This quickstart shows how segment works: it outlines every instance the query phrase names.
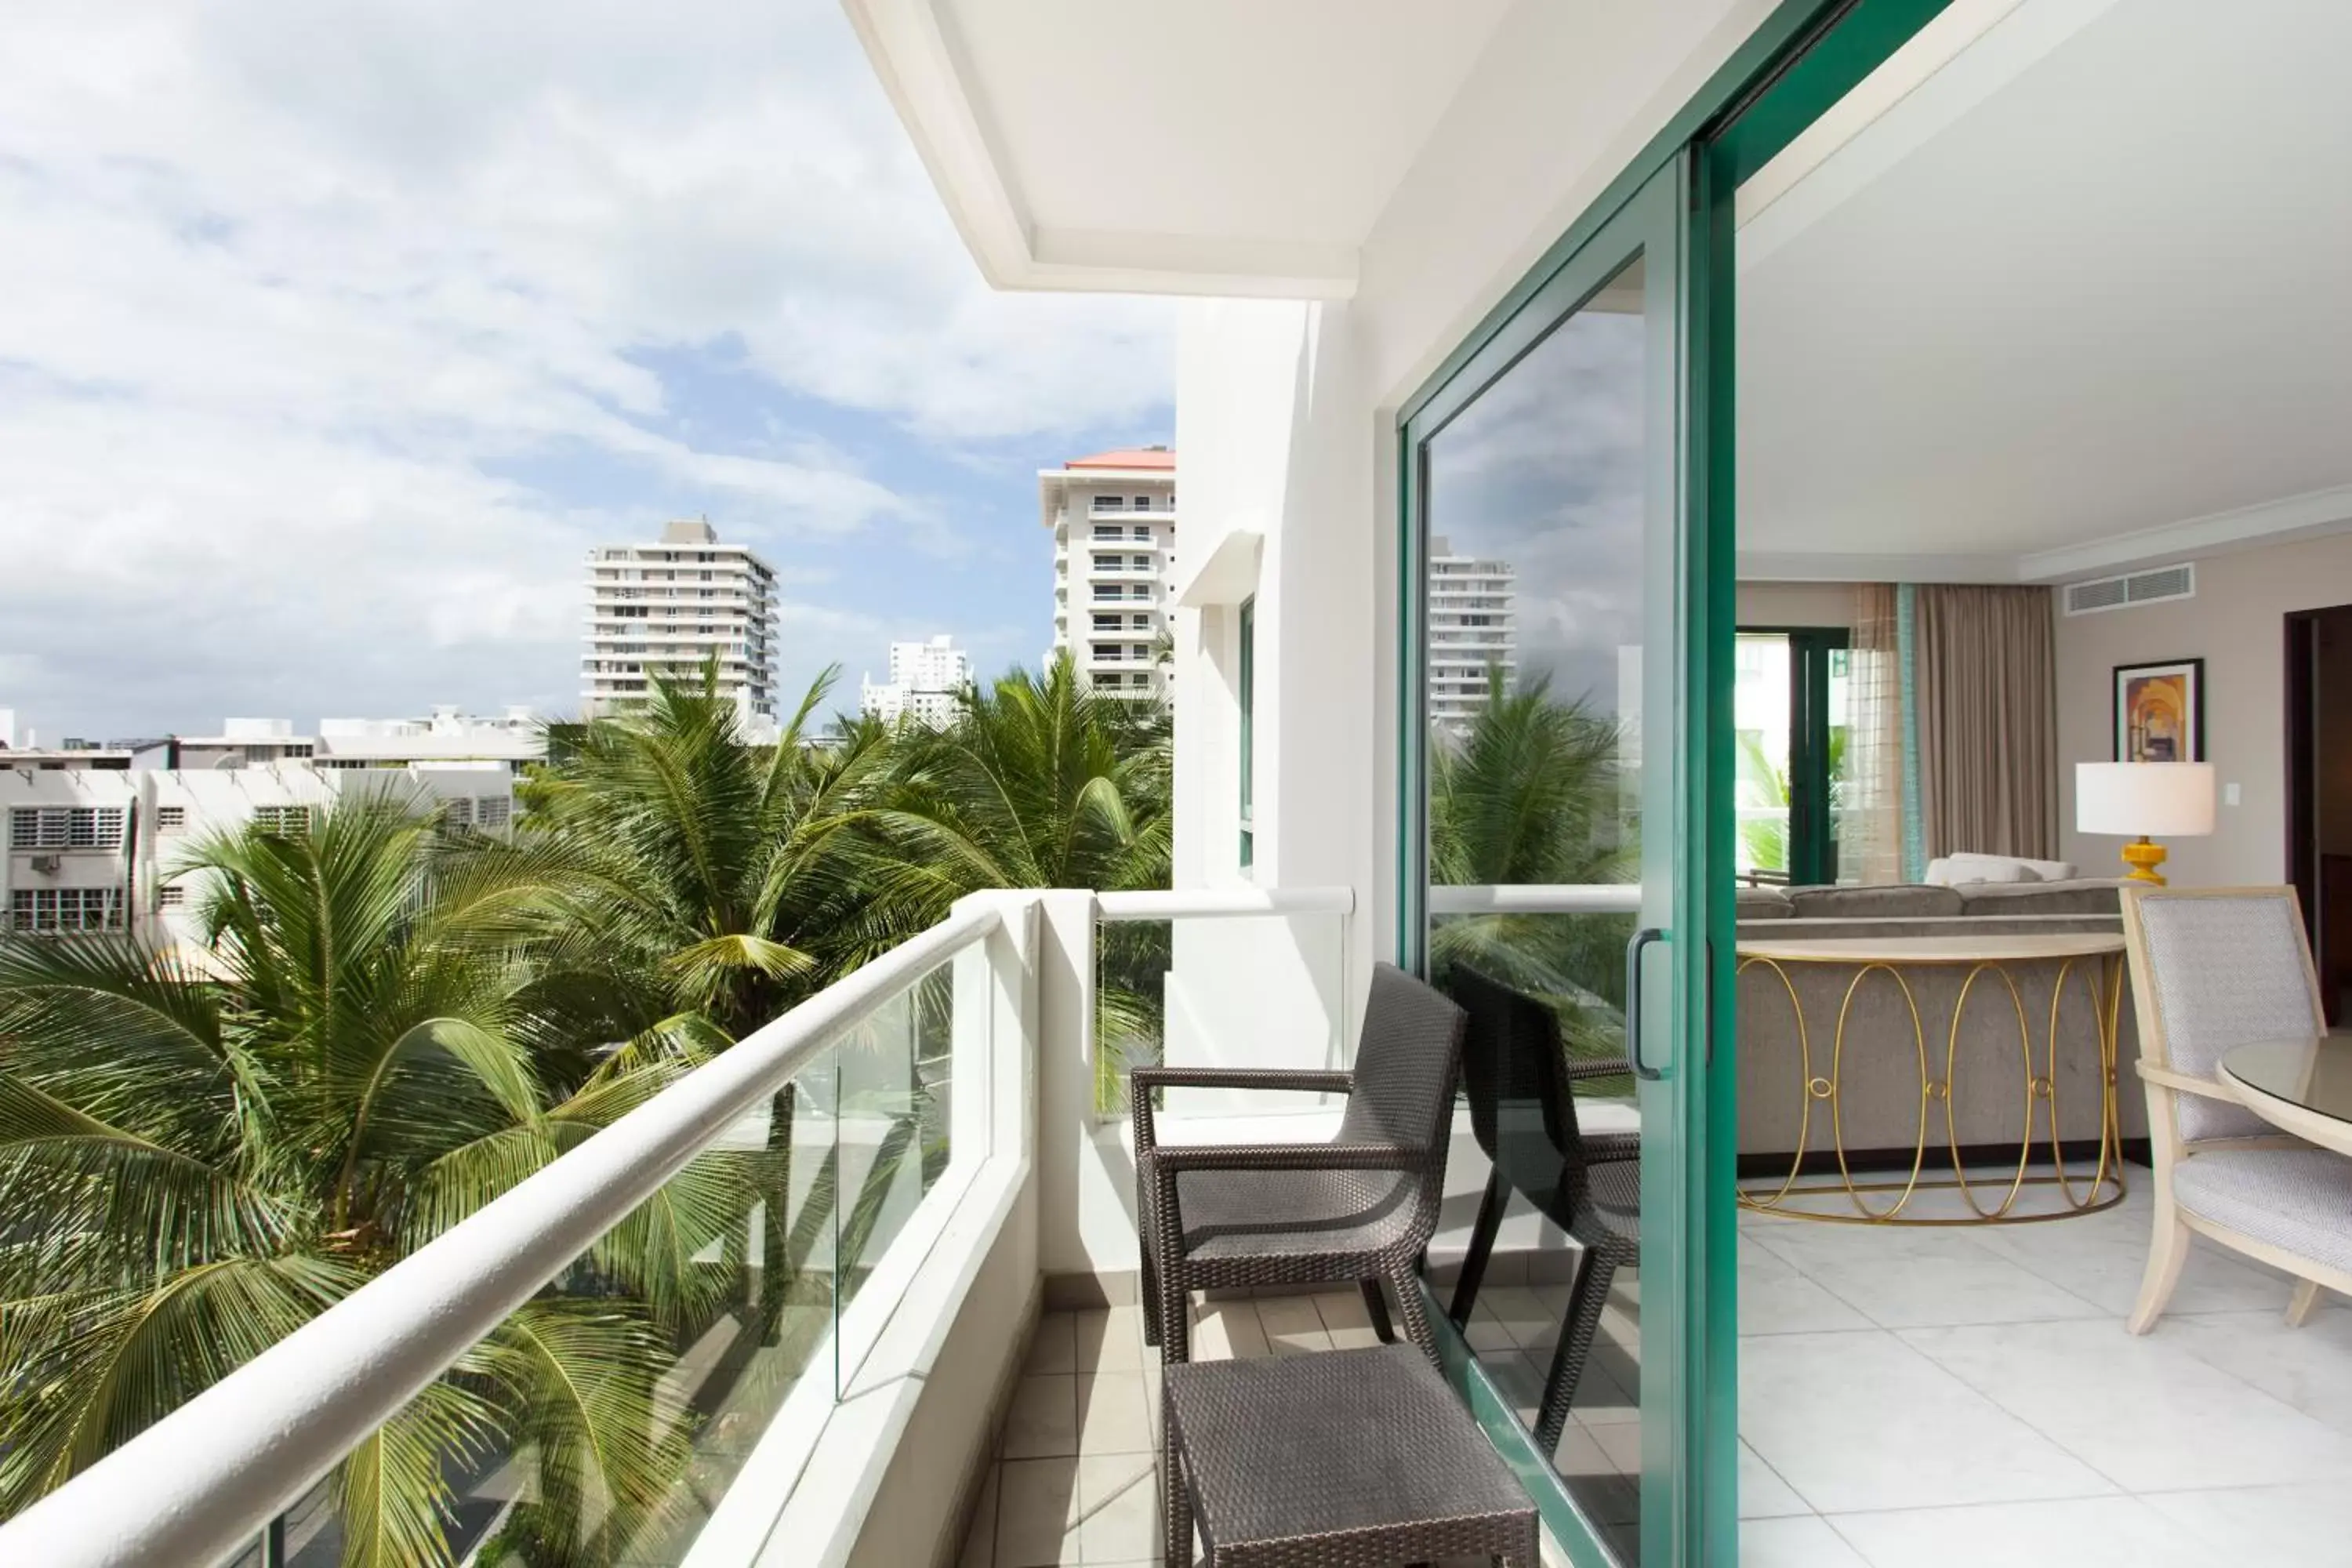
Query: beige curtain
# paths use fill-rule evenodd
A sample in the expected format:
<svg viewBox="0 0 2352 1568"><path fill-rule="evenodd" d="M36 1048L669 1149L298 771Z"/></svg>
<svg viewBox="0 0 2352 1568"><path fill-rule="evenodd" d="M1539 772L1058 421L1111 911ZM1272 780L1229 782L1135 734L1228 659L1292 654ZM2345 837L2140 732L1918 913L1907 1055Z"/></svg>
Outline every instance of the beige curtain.
<svg viewBox="0 0 2352 1568"><path fill-rule="evenodd" d="M1903 881L1903 731L1896 587L1888 584L1865 584L1857 586L1849 667L1847 731L1843 785L1833 795L1840 881L1877 885Z"/></svg>
<svg viewBox="0 0 2352 1568"><path fill-rule="evenodd" d="M1937 584L1915 589L1913 654L1921 823L1928 857L1965 852L2054 859L2058 837L2053 595L2047 587Z"/></svg>

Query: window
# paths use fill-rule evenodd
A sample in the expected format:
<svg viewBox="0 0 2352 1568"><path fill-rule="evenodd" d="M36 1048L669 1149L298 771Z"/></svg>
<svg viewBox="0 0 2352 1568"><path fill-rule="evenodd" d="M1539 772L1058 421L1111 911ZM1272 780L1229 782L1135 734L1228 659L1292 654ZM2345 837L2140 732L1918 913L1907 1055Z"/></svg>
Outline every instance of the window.
<svg viewBox="0 0 2352 1568"><path fill-rule="evenodd" d="M1148 496L1136 496L1133 501L1133 510L1137 511L1150 511L1151 508L1151 498Z"/></svg>
<svg viewBox="0 0 2352 1568"><path fill-rule="evenodd" d="M1122 645L1115 644L1095 644L1092 648L1093 656L1097 662L1114 662L1121 660L1124 656Z"/></svg>
<svg viewBox="0 0 2352 1568"><path fill-rule="evenodd" d="M1139 524L1132 527L1131 537L1137 542L1149 542L1152 537L1151 529L1147 525Z"/></svg>
<svg viewBox="0 0 2352 1568"><path fill-rule="evenodd" d="M122 910L120 890L113 888L21 889L11 893L10 923L14 930L45 934L121 929Z"/></svg>
<svg viewBox="0 0 2352 1568"><path fill-rule="evenodd" d="M1118 600L1124 597L1119 585L1097 584L1093 586L1093 598L1098 601Z"/></svg>
<svg viewBox="0 0 2352 1568"><path fill-rule="evenodd" d="M1097 631L1116 631L1121 628L1121 617L1116 614L1097 614L1093 618L1093 629Z"/></svg>
<svg viewBox="0 0 2352 1568"><path fill-rule="evenodd" d="M11 813L9 843L14 849L95 848L114 849L121 847L126 814L123 807L88 807L47 806L14 808Z"/></svg>
<svg viewBox="0 0 2352 1568"><path fill-rule="evenodd" d="M446 820L449 825L458 826L471 826L474 822L473 801L468 797L455 797L446 802L444 809Z"/></svg>
<svg viewBox="0 0 2352 1568"><path fill-rule="evenodd" d="M178 884L166 884L157 889L157 907L159 910L184 907L185 888Z"/></svg>
<svg viewBox="0 0 2352 1568"><path fill-rule="evenodd" d="M1138 615L1131 616L1131 629L1140 631L1150 629L1150 617L1147 615Z"/></svg>
<svg viewBox="0 0 2352 1568"><path fill-rule="evenodd" d="M176 805L163 805L157 808L157 825L159 831L172 831L184 828L186 820L186 807Z"/></svg>
<svg viewBox="0 0 2352 1568"><path fill-rule="evenodd" d="M1096 524L1093 529L1093 538L1098 541L1117 541L1122 537L1120 525L1114 523Z"/></svg>
<svg viewBox="0 0 2352 1568"><path fill-rule="evenodd" d="M1253 816L1254 774L1255 595L1244 600L1239 610L1238 691L1239 824L1238 863L1245 870L1254 865L1254 832Z"/></svg>
<svg viewBox="0 0 2352 1568"><path fill-rule="evenodd" d="M254 810L253 827L260 833L293 838L309 837L310 824L309 808L298 805L260 805Z"/></svg>
<svg viewBox="0 0 2352 1568"><path fill-rule="evenodd" d="M478 797L475 803L475 819L478 826L486 830L503 829L509 825L511 817L511 800L503 796Z"/></svg>
<svg viewBox="0 0 2352 1568"><path fill-rule="evenodd" d="M1126 558L1118 554L1097 554L1092 557L1092 570L1098 572L1115 572L1125 569Z"/></svg>
<svg viewBox="0 0 2352 1568"><path fill-rule="evenodd" d="M1786 629L1741 629L1735 643L1735 807L1738 827L1735 864L1739 876L1750 882L1832 883L1841 879L1839 808L1851 795L1845 777L1850 633L1843 627L1800 627ZM1859 868L1849 865L1843 869L1849 879Z"/></svg>
<svg viewBox="0 0 2352 1568"><path fill-rule="evenodd" d="M1093 510L1102 512L1124 510L1125 501L1123 496L1112 495L1097 495L1092 498L1091 506Z"/></svg>

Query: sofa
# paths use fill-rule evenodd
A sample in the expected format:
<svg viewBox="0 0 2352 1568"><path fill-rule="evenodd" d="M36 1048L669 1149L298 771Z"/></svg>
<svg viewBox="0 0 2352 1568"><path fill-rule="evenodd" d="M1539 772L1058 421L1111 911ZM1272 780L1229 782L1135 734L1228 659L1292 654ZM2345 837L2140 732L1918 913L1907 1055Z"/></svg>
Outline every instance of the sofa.
<svg viewBox="0 0 2352 1568"><path fill-rule="evenodd" d="M2014 1159L2026 1118L2030 1078L2050 1077L2055 1094L2031 1100L2036 1156L2046 1159L2053 1098L2059 1135L2070 1154L2096 1149L2105 1109L2091 985L2106 978L2096 958L2075 963L2059 1015L2055 1072L2047 1061L2052 996L2063 967L2055 959L2007 963L2022 1005L2033 1055L2030 1072L2021 1057L2017 1013L2000 977L1989 973L1975 983L1955 1039L1950 1024L1969 968L1906 966L1903 973L1920 1013L1917 1034L1900 989L1883 973L1853 986L1861 964L1742 963L1738 982L1738 1148L1745 1174L1786 1173L1802 1142L1807 1171L1834 1170L1840 1145L1852 1166L1909 1168L1921 1138L1919 1032L1927 1037L1929 1080L1942 1083L1948 1046L1956 1055L1948 1129L1941 1099L1927 1104L1927 1174L1948 1166L1955 1140L1971 1163ZM1740 889L1736 926L1741 942L2120 932L2119 880L2080 879L1960 884ZM2137 1039L2128 984L2122 986L2116 1054L2126 1089ZM1829 1101L1818 1092L1829 1078L1841 1007L1846 1008L1844 1057L1836 1066L1839 1128L1833 1140ZM2145 1096L2119 1091L2120 1134L2127 1141L2146 1138ZM1811 1025L1811 1061L1801 1049L1796 1006ZM1815 1084L1811 1125L1805 1123L1808 1079Z"/></svg>

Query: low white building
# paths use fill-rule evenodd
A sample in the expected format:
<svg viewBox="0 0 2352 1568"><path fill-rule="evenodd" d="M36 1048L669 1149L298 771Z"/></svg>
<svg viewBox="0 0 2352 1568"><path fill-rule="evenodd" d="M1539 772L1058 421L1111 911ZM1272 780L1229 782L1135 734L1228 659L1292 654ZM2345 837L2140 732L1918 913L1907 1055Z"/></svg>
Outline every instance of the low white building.
<svg viewBox="0 0 2352 1568"><path fill-rule="evenodd" d="M313 759L326 769L405 768L418 765L499 763L514 771L544 756L545 742L541 723L529 707L514 706L497 716L466 715L454 704L442 704L422 718L321 718L314 731L298 731L291 720L273 718L229 718L218 734L173 737L166 752L139 764L191 770L234 769Z"/></svg>
<svg viewBox="0 0 2352 1568"><path fill-rule="evenodd" d="M1047 658L1069 652L1082 679L1097 690L1137 699L1169 695L1171 666L1161 656L1172 631L1176 577L1176 458L1166 446L1097 453L1039 473L1041 520L1055 537L1054 641Z"/></svg>
<svg viewBox="0 0 2352 1568"><path fill-rule="evenodd" d="M959 694L973 682L970 656L953 646L950 635L940 634L925 641L896 641L889 646L888 681L877 684L867 678L861 680L861 709L867 715L895 725L904 716L929 729L944 729L956 716Z"/></svg>
<svg viewBox="0 0 2352 1568"><path fill-rule="evenodd" d="M135 929L159 946L201 946L193 916L201 873L182 874L187 847L202 836L258 823L290 833L307 828L310 812L373 792L400 790L436 804L451 822L494 832L509 827L514 816L513 769L504 761L415 763L352 771L324 766L310 758L195 768L65 766L46 752L0 752L0 822L5 826L5 852L0 858L0 913L7 929L42 933Z"/></svg>

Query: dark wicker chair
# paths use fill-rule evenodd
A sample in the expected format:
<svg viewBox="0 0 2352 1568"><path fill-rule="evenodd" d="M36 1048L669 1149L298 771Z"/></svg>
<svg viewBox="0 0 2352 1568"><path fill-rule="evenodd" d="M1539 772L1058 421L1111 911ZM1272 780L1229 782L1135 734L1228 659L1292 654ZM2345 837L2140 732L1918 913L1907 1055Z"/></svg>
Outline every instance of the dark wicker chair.
<svg viewBox="0 0 2352 1568"><path fill-rule="evenodd" d="M1549 1007L1465 965L1454 967L1447 988L1468 1015L1463 1073L1475 1136L1493 1165L1448 1311L1456 1327L1467 1325L1510 1194L1516 1190L1576 1241L1581 1252L1568 1309L1538 1412L1535 1437L1547 1454L1558 1444L1599 1326L1613 1276L1620 1267L1639 1267L1640 1143L1638 1134L1581 1135L1572 1089L1580 1079L1622 1076L1628 1069L1619 1058L1571 1061L1564 1054L1556 1016Z"/></svg>
<svg viewBox="0 0 2352 1568"><path fill-rule="evenodd" d="M1437 991L1384 963L1374 970L1353 1071L1146 1068L1131 1073L1146 1334L1170 1363L1189 1361L1191 1290L1357 1280L1381 1340L1394 1338L1381 1284L1392 1286L1411 1341L1433 1358L1436 1350L1416 1283L1419 1261L1435 1225L1441 1198L1464 1025L1462 1011ZM1159 1089L1188 1087L1255 1088L1347 1093L1342 1127L1328 1144L1159 1145L1152 1100Z"/></svg>

